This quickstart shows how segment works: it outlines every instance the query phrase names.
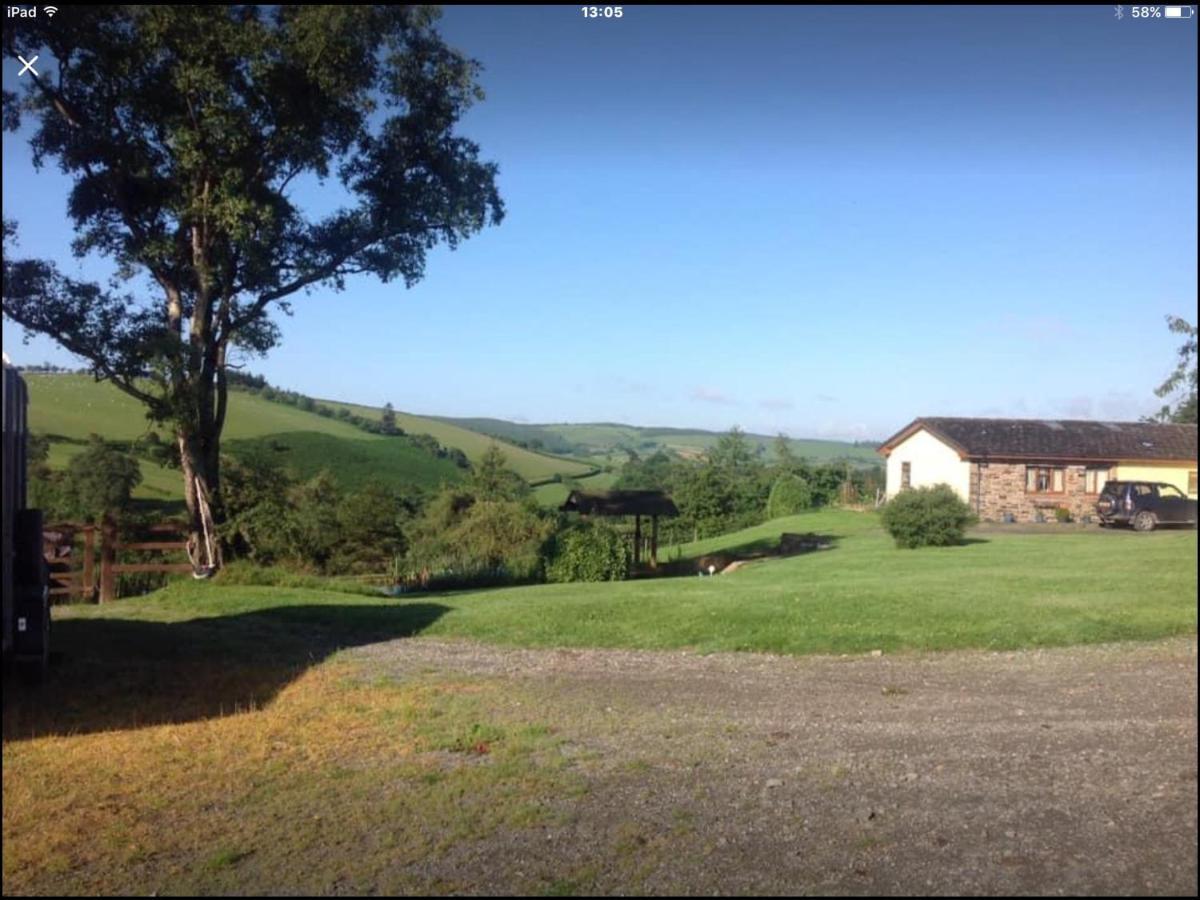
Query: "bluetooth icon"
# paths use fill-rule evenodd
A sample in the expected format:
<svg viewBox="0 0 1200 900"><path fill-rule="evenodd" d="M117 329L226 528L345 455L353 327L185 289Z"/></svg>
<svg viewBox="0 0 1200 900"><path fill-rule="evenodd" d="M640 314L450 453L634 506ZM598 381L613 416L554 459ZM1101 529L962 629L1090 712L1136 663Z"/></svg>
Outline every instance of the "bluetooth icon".
<svg viewBox="0 0 1200 900"><path fill-rule="evenodd" d="M1118 20L1122 20L1124 15L1122 5L1117 5L1115 8L1115 16Z"/></svg>

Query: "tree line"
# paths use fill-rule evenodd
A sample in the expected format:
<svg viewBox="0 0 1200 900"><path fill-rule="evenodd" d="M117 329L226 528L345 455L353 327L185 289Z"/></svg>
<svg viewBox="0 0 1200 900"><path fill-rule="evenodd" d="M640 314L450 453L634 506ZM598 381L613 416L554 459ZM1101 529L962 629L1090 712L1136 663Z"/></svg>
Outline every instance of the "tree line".
<svg viewBox="0 0 1200 900"><path fill-rule="evenodd" d="M662 490L672 497L681 514L678 519L661 523L667 540L678 542L699 539L758 524L769 519L833 504L873 504L884 485L883 467L857 468L847 463L814 464L796 456L782 434L773 443L773 460L766 460L737 427L721 436L701 460L689 460L660 449L644 459L630 450L613 488L622 489Z"/></svg>

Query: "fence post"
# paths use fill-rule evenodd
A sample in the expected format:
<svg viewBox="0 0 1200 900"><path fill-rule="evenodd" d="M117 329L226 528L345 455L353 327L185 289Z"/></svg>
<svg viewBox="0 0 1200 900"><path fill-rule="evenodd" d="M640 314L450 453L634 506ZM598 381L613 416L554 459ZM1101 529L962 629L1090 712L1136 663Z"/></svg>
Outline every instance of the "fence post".
<svg viewBox="0 0 1200 900"><path fill-rule="evenodd" d="M99 603L109 602L116 599L116 581L114 566L116 562L117 540L117 531L116 524L111 516L105 515L103 519L103 530L101 552L101 565Z"/></svg>
<svg viewBox="0 0 1200 900"><path fill-rule="evenodd" d="M84 548L81 591L83 598L89 602L96 602L96 588L94 580L95 527L91 526L84 526Z"/></svg>

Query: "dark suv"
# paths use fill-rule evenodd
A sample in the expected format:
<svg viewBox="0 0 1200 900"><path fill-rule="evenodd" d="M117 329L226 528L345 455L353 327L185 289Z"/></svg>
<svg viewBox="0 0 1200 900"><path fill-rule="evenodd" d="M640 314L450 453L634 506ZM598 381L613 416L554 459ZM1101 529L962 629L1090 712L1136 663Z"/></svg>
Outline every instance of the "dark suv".
<svg viewBox="0 0 1200 900"><path fill-rule="evenodd" d="M1150 531L1160 524L1197 524L1197 501L1190 499L1172 484L1137 481L1107 481L1097 502L1097 511L1101 525L1129 524L1138 531Z"/></svg>

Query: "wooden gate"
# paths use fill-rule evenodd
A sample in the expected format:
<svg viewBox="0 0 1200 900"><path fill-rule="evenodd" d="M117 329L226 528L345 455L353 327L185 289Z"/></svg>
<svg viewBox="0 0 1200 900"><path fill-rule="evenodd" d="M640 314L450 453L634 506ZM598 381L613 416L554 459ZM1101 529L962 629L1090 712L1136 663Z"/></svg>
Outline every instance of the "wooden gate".
<svg viewBox="0 0 1200 900"><path fill-rule="evenodd" d="M127 573L148 572L189 572L193 570L190 562L121 562L121 551L152 551L165 554L180 554L186 552L186 524L173 522L162 522L139 529L147 534L147 539L122 539L118 522L107 517L100 526L83 523L59 523L43 528L43 551L50 570L51 598L66 598L78 596L88 601L108 602L117 599L117 576ZM98 531L100 535L98 579L95 558ZM81 534L83 539L82 556L76 553L76 539Z"/></svg>

